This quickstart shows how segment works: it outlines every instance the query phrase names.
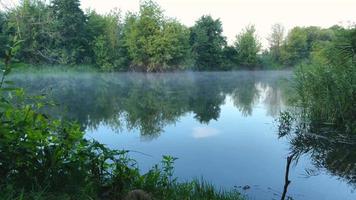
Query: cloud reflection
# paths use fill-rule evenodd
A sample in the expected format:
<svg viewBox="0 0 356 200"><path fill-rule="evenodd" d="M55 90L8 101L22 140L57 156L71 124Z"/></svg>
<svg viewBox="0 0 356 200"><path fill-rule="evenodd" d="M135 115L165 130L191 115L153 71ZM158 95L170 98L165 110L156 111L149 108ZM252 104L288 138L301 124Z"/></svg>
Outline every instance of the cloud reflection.
<svg viewBox="0 0 356 200"><path fill-rule="evenodd" d="M214 128L206 127L196 127L194 128L193 129L193 134L192 134L194 138L198 139L202 138L206 138L218 135L220 132L220 131Z"/></svg>

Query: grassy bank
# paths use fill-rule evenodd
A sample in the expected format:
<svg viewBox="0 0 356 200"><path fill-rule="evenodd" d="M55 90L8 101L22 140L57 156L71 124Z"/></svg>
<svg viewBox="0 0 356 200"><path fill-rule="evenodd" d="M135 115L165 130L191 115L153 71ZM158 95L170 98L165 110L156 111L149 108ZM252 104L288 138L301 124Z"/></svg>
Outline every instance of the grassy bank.
<svg viewBox="0 0 356 200"><path fill-rule="evenodd" d="M22 63L15 63L17 64L13 64L12 68L13 72L20 73L54 73L73 72L73 73L80 72L99 72L100 70L93 65L47 65L41 64L43 65L37 65Z"/></svg>

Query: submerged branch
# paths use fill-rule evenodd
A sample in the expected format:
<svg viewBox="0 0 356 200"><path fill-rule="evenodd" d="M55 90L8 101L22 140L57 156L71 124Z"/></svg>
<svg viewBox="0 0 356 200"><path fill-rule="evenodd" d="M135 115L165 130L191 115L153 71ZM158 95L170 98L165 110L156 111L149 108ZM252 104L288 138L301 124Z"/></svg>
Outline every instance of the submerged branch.
<svg viewBox="0 0 356 200"><path fill-rule="evenodd" d="M287 157L287 162L285 176L285 180L284 189L282 195L281 200L285 200L285 199L287 193L288 187L291 182L289 179L289 175L290 165L294 157L297 153L296 152Z"/></svg>

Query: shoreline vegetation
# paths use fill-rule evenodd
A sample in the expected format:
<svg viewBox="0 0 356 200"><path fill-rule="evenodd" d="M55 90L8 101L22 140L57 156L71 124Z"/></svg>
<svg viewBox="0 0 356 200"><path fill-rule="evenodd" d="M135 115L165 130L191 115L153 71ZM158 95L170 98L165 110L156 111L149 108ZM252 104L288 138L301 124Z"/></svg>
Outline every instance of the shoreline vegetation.
<svg viewBox="0 0 356 200"><path fill-rule="evenodd" d="M163 73L161 74L170 73L182 73L205 72L207 73L212 72L237 72L244 71L248 72L259 71L293 71L296 69L292 67L289 68L273 69L274 68L267 69L263 69L259 68L253 69L247 68L233 69L228 71L216 70L202 71L188 70L177 70L157 72L134 71L104 71L100 70L94 65L74 65L76 66L68 65L38 65L19 63L15 63L12 72L13 74L24 73L34 73L32 74L41 73L99 73L103 74L118 73L135 73L154 74Z"/></svg>
<svg viewBox="0 0 356 200"><path fill-rule="evenodd" d="M17 6L5 11L0 11L0 57L5 59L1 62L2 76L0 84L0 178L0 199L125 199L128 194L133 196L141 194L147 199L227 199L245 199L237 190L226 191L217 191L212 185L201 181L179 183L173 174L175 157L164 156L161 164L155 166L147 173L141 175L135 161L127 156L127 151L112 150L95 141L83 139L84 133L76 123L59 120L55 120L41 112L42 107L56 105L46 101L44 95L28 97L23 89L11 87L15 84L6 79L12 69L25 63L35 66L67 66L58 68L62 70L76 68L80 71L89 69L95 71L113 72L134 71L147 72L190 71L223 71L241 69L235 66L243 66L247 69L284 69L287 65L295 69L294 88L296 92L295 106L303 111L290 114L281 114L287 124L296 118L308 127L308 132L323 133L325 127L336 130L343 135L356 135L355 109L356 95L356 57L356 29L354 25L347 28L335 25L329 28L311 27L295 27L284 36L285 29L279 24L274 25L269 40L271 46L263 52L254 25L249 25L237 35L234 45L228 45L224 36L221 21L208 15L203 16L191 27L187 27L176 20L166 16L161 8L154 1L142 1L138 13L128 13L124 16L119 10L103 15L91 10L85 12L81 10L79 0L53 0L48 4L40 0L24 0Z"/></svg>
<svg viewBox="0 0 356 200"><path fill-rule="evenodd" d="M119 10L114 10L106 14L99 14L92 10L81 11L79 0L53 0L48 2L40 0L23 0L16 6L0 12L0 48L5 49L15 36L22 41L21 47L14 58L15 62L26 63L28 68L35 68L40 65L55 66L70 66L74 68L78 66L90 66L88 70L94 69L107 72L118 71L162 72L169 71L223 71L245 69L279 69L292 68L303 63L309 63L316 53L328 43L335 41L341 33L351 30L355 26L345 27L335 25L329 28L323 28L315 26L303 27L295 27L287 32L282 24L276 24L271 27L271 35L267 38L269 43L267 48L263 49L254 25L249 25L237 34L233 44L228 44L227 39L223 34L223 25L220 19L215 19L208 15L201 16L192 27L187 27L175 19L165 15L161 7L152 0L142 1L138 12L123 13ZM0 51L0 57L4 57L4 52Z"/></svg>

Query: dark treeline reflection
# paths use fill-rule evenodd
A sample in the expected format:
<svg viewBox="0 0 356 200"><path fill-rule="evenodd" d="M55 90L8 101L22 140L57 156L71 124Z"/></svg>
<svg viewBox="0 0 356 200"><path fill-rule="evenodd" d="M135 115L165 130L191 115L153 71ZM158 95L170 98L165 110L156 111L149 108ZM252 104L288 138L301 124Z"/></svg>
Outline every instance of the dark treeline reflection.
<svg viewBox="0 0 356 200"><path fill-rule="evenodd" d="M308 177L317 175L322 172L325 172L337 177L342 180L348 183L352 188L356 189L356 137L352 136L343 135L329 129L312 128L301 122L291 122L292 118L289 120L282 120L279 127L279 133L280 137L287 137L290 145L291 154L295 155L293 159L296 164L301 156L309 156L314 168L305 169L305 174Z"/></svg>
<svg viewBox="0 0 356 200"><path fill-rule="evenodd" d="M29 95L47 93L47 98L60 105L45 111L53 116L77 121L82 127L95 129L101 123L108 125L118 131L123 128L140 130L142 136L151 138L159 135L166 125L175 123L180 117L188 113L193 113L195 119L201 123L208 123L219 118L221 110L221 106L225 103L226 97L230 97L234 105L245 117L253 114L253 108L256 103L262 103L266 105L269 115L274 116L280 112L286 94L282 92L286 86L286 79L290 77L290 72L207 72L195 73L175 73L153 74L129 73L97 74L40 74L26 75L18 74L13 76L19 86L24 87Z"/></svg>

